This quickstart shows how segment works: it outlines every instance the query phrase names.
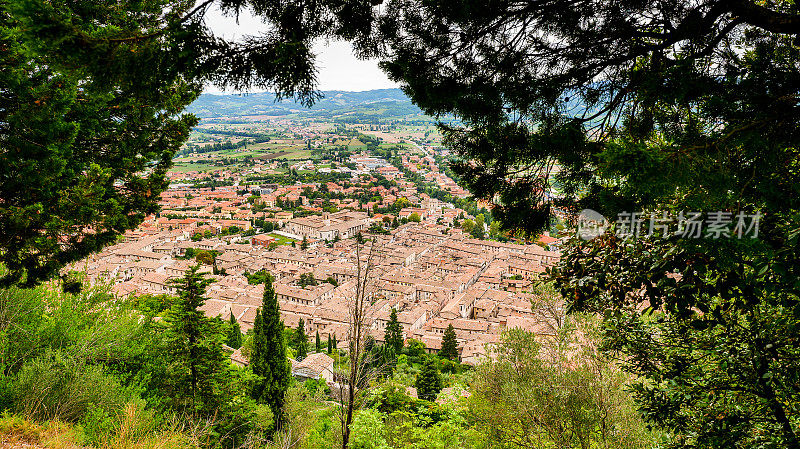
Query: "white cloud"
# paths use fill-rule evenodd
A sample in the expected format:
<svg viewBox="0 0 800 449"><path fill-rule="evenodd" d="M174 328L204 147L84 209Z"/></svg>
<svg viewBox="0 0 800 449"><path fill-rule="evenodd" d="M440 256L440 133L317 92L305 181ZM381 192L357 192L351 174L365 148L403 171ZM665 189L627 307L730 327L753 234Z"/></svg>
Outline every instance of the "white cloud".
<svg viewBox="0 0 800 449"><path fill-rule="evenodd" d="M312 49L317 56L316 61L318 71L317 78L320 90L360 91L398 87L397 83L392 82L378 67L377 60L360 60L354 56L350 44L342 41L320 42ZM217 8L207 14L206 19L208 24L215 34L228 39L238 39L245 35L257 35L267 26L247 11L243 11L238 18L223 15ZM215 86L207 86L205 91L211 93L219 93L220 89Z"/></svg>

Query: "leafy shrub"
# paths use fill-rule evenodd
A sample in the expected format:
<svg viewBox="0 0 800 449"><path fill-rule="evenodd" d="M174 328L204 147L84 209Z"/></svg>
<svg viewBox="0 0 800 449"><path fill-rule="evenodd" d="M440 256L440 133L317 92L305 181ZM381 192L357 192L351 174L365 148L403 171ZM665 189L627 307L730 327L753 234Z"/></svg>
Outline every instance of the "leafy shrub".
<svg viewBox="0 0 800 449"><path fill-rule="evenodd" d="M387 415L397 411L414 411L417 407L418 400L408 395L406 391L405 386L392 383L387 383L373 390L365 403L366 407L373 408Z"/></svg>
<svg viewBox="0 0 800 449"><path fill-rule="evenodd" d="M72 422L80 422L91 408L110 413L122 407L127 402L122 387L114 377L104 373L101 367L86 365L58 352L51 352L25 364L20 371L14 384L15 407L18 412L29 418L42 421L57 419Z"/></svg>
<svg viewBox="0 0 800 449"><path fill-rule="evenodd" d="M114 432L117 425L116 420L116 416L109 411L91 404L82 419L81 424L85 437L85 444L98 445L111 434Z"/></svg>
<svg viewBox="0 0 800 449"><path fill-rule="evenodd" d="M459 363L453 361L445 358L439 358L439 368L442 373L446 373L455 374L459 372L461 368Z"/></svg>
<svg viewBox="0 0 800 449"><path fill-rule="evenodd" d="M23 361L30 357L41 345L37 330L41 326L46 305L39 290L10 288L0 290L0 367L6 374L16 372L21 366Z"/></svg>
<svg viewBox="0 0 800 449"><path fill-rule="evenodd" d="M366 409L358 412L351 426L351 432L350 447L353 449L388 449L389 447L385 437L385 432L383 420L383 414L376 410L372 409Z"/></svg>
<svg viewBox="0 0 800 449"><path fill-rule="evenodd" d="M326 382L325 379L309 379L304 382L304 386L312 397L318 394L321 394L326 397L330 397L330 391L331 391Z"/></svg>
<svg viewBox="0 0 800 449"><path fill-rule="evenodd" d="M159 316L169 309L175 301L175 297L164 294L157 295L149 294L143 294L134 299L134 306L139 310L150 316Z"/></svg>

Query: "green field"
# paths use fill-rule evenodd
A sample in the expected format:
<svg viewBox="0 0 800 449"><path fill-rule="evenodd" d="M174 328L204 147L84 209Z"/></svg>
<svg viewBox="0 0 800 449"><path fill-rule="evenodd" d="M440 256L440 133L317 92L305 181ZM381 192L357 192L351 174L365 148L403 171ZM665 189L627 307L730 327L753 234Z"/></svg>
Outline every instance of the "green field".
<svg viewBox="0 0 800 449"><path fill-rule="evenodd" d="M268 235L275 238L278 245L291 245L292 242L296 242L298 240L294 240L277 234L271 233L268 234Z"/></svg>
<svg viewBox="0 0 800 449"><path fill-rule="evenodd" d="M235 168L237 166L218 166L214 165L214 161L219 158L234 159L243 159L248 156L255 158L284 152L275 158L278 159L286 159L292 161L311 159L311 151L307 150L305 146L298 145L292 146L284 146L274 145L270 146L268 144L259 144L260 148L253 148L255 145L246 149L234 150L224 150L216 152L203 153L202 155L191 155L186 158L175 159L174 166L172 170L177 172L196 171L212 171ZM211 155L212 159L202 159L201 162L189 162L192 161L198 161L202 157Z"/></svg>
<svg viewBox="0 0 800 449"><path fill-rule="evenodd" d="M267 163L272 159L292 161L300 161L314 158L312 150L308 150L303 136L293 129L285 125L266 122L253 122L245 124L217 124L203 127L204 132L193 132L190 139L191 144L202 145L228 140L234 143L242 137L225 134L231 132L243 132L273 135L273 141L250 144L246 147L198 154L174 160L174 172L198 171L211 172L223 170L236 171L240 168L247 169L236 162L248 158L258 158ZM341 138L331 142L325 139L325 130L333 134L337 127L330 123L313 121L300 123L306 129L322 132L312 143L317 148L322 137L325 148L346 146L350 151L362 151L368 146L356 138ZM437 134L434 126L417 126L401 125L388 132L403 136L415 134L419 136L427 132L431 135ZM399 144L383 142L380 147L385 148L397 145L409 147L408 143ZM214 164L218 159L227 159L230 164L223 166ZM353 125L354 129L364 130L362 125ZM214 136L214 131L221 133Z"/></svg>

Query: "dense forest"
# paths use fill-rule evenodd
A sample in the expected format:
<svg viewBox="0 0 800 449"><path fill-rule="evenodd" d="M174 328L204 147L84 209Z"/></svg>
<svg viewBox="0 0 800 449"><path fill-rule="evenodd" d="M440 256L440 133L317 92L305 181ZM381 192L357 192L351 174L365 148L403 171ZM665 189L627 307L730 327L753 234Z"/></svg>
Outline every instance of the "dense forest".
<svg viewBox="0 0 800 449"><path fill-rule="evenodd" d="M614 1L610 0L487 1L356 0L276 2L257 0L122 0L115 2L0 0L0 399L2 436L51 446L140 447L549 447L800 448L800 157L800 6L789 0ZM177 285L177 297L119 298L103 286L82 285L79 274L63 273L63 268L100 250L155 211L173 158L198 120L186 111L207 84L238 90L259 87L308 108L325 100L317 89L314 44L333 39L350 41L359 57L373 57L424 115L456 120L439 124L445 145L458 157L451 169L478 199L492 201L492 219L509 231L535 235L549 227L555 214L577 221L582 209L607 219L592 238L577 234L563 249L561 261L538 285L538 298L560 300L558 324L549 338L508 331L491 360L471 370L443 355L424 355L417 344L375 345L358 336L331 351L350 388L330 394L318 385L299 384L286 374L287 357L304 350L301 330L283 329L267 275L264 302L251 335L236 334L236 323L206 317L200 311L208 279L191 269ZM262 21L266 32L234 41L213 34L207 19L213 7L233 16L247 10ZM241 340L253 363L243 369L232 366L222 344ZM452 402L435 394L446 386L469 393ZM381 106L405 114L414 108L390 99ZM414 384L420 400L403 393ZM364 303L362 288L351 301Z"/></svg>

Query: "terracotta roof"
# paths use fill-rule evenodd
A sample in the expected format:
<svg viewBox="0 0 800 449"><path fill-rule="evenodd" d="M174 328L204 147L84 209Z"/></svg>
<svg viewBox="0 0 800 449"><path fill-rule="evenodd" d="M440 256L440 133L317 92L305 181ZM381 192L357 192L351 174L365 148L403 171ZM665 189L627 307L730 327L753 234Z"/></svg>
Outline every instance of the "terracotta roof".
<svg viewBox="0 0 800 449"><path fill-rule="evenodd" d="M293 367L293 372L302 369L307 369L319 375L320 375L326 370L331 370L335 360L324 353L312 353L299 363Z"/></svg>

